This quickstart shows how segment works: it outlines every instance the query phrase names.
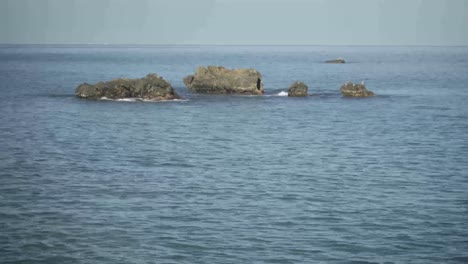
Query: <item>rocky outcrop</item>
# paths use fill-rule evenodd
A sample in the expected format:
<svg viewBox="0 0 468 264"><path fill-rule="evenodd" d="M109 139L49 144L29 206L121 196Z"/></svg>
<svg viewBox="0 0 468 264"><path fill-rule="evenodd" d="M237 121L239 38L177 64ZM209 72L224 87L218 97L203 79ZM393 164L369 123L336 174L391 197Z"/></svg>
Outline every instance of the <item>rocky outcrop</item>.
<svg viewBox="0 0 468 264"><path fill-rule="evenodd" d="M81 98L94 99L103 99L101 98L113 99L134 98L150 100L171 100L180 98L171 85L161 77L155 74L148 74L146 77L138 79L132 79L120 78L105 82L100 82L94 85L86 83L81 84L76 88L75 95Z"/></svg>
<svg viewBox="0 0 468 264"><path fill-rule="evenodd" d="M254 69L229 69L219 66L212 66L204 67L202 66L197 69L194 75L186 76L183 80L185 85L191 90L198 93L217 94L236 94L259 95L264 94L264 90L261 73Z"/></svg>
<svg viewBox="0 0 468 264"><path fill-rule="evenodd" d="M338 58L333 60L329 60L325 61L325 63L340 64L346 63L344 62L346 61L342 58L340 57Z"/></svg>
<svg viewBox="0 0 468 264"><path fill-rule="evenodd" d="M340 90L342 95L346 97L365 97L374 96L374 94L372 91L368 91L365 86L364 83L358 84L352 84L354 83L348 81L345 84L341 86Z"/></svg>
<svg viewBox="0 0 468 264"><path fill-rule="evenodd" d="M288 89L288 96L293 97L303 97L308 96L308 86L301 82L297 81L298 82L294 82Z"/></svg>

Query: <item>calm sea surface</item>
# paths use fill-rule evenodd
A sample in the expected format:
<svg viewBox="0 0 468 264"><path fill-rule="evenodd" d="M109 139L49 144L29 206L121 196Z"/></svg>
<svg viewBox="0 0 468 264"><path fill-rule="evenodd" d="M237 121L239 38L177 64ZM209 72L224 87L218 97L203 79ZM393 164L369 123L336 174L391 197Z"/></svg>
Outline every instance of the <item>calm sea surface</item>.
<svg viewBox="0 0 468 264"><path fill-rule="evenodd" d="M138 46L0 46L0 263L468 263L468 47L390 47ZM74 89L82 82L92 83L119 77L142 77L151 72L158 73L171 83L186 100L174 102L127 102L82 100L74 97ZM211 96L190 94L181 79L201 65L222 65L228 67L254 67L264 75L265 96ZM365 84L379 96L363 99L347 99L340 97L339 86L348 80ZM313 97L291 98L277 95L297 80L306 82ZM320 62L343 56L349 63L337 66Z"/></svg>

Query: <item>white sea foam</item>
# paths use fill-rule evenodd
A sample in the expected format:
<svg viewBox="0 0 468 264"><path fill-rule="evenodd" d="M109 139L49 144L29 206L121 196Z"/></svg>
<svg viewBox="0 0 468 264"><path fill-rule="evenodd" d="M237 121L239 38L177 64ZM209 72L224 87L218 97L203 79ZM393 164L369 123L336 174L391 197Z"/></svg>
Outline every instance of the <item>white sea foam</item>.
<svg viewBox="0 0 468 264"><path fill-rule="evenodd" d="M114 101L132 102L135 102L139 100L136 98L120 98L122 99L117 99Z"/></svg>
<svg viewBox="0 0 468 264"><path fill-rule="evenodd" d="M282 91L277 94L275 95L280 96L288 96L288 92Z"/></svg>
<svg viewBox="0 0 468 264"><path fill-rule="evenodd" d="M143 99L139 101L148 102L185 102L190 100L187 99L180 99L164 100L153 100L147 99Z"/></svg>
<svg viewBox="0 0 468 264"><path fill-rule="evenodd" d="M121 102L185 102L189 100L187 99L182 99L164 100L153 100L149 99L133 98L128 98L114 99L110 99L106 97L102 97L99 99L103 100Z"/></svg>

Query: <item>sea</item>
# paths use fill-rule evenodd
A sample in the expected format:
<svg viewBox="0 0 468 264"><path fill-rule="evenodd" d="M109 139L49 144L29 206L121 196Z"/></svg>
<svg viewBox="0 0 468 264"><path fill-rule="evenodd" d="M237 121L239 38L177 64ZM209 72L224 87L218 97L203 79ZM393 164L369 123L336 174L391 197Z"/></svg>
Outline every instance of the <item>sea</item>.
<svg viewBox="0 0 468 264"><path fill-rule="evenodd" d="M280 46L114 45L0 45L0 263L382 263L468 263L468 47L394 46ZM80 83L94 83L121 77L139 78L155 72L169 81L183 99L174 101L146 102L132 100L100 101L80 99L73 94ZM182 78L207 65L257 69L263 76L265 95L255 96L194 94L184 86ZM369 98L343 98L338 89L347 81L364 84L377 95ZM295 98L285 96L289 85L297 80L308 84L310 97ZM322 61L343 57L346 64L326 64Z"/></svg>

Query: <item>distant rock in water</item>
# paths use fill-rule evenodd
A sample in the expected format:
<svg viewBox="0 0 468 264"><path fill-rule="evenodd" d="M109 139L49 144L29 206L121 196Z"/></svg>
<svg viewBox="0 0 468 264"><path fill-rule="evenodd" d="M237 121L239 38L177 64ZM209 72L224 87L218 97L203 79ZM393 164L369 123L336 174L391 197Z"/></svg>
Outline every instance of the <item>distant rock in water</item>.
<svg viewBox="0 0 468 264"><path fill-rule="evenodd" d="M289 87L288 92L288 96L293 97L303 97L308 96L308 86L306 85L302 82L296 81L298 82L295 82Z"/></svg>
<svg viewBox="0 0 468 264"><path fill-rule="evenodd" d="M368 91L363 83L361 84L352 84L354 83L348 81L343 85L341 86L340 90L342 95L346 97L365 97L374 96L374 94L372 91Z"/></svg>
<svg viewBox="0 0 468 264"><path fill-rule="evenodd" d="M202 66L197 69L194 75L188 75L183 80L185 85L191 90L198 93L217 94L237 94L256 95L260 95L264 93L264 89L261 75L256 69L229 69L219 66L212 66L204 67Z"/></svg>
<svg viewBox="0 0 468 264"><path fill-rule="evenodd" d="M333 60L329 60L325 61L325 63L340 64L346 63L344 62L346 61L342 58L340 57L338 58Z"/></svg>
<svg viewBox="0 0 468 264"><path fill-rule="evenodd" d="M132 79L120 78L105 82L100 82L93 85L86 83L81 84L76 88L75 95L81 98L94 99L100 99L104 97L108 99L112 99L135 98L149 100L167 100L178 99L180 98L171 85L161 77L155 74L148 74L147 76L139 79Z"/></svg>

